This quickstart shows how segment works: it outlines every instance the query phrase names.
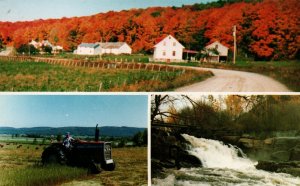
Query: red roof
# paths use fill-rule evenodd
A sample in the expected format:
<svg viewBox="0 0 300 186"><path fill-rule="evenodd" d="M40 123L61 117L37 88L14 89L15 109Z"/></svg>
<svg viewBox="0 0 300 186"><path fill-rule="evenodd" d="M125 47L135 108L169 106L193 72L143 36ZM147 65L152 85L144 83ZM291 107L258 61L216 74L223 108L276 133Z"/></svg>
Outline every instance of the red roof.
<svg viewBox="0 0 300 186"><path fill-rule="evenodd" d="M188 50L184 49L183 52L185 53L196 54L200 52L193 50Z"/></svg>

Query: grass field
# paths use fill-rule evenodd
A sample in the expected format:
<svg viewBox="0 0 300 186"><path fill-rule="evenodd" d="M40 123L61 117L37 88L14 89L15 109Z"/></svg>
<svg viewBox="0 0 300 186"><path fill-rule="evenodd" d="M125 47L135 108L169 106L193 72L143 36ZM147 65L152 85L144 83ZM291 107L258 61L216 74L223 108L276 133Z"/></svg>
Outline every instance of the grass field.
<svg viewBox="0 0 300 186"><path fill-rule="evenodd" d="M6 62L0 61L0 91L66 91L70 92L83 91L87 92L122 91L163 91L170 90L188 84L199 81L211 76L211 72L194 72L181 74L181 71L169 72L163 72L139 70L111 69L102 69L78 67L68 67L44 63L40 63L28 62L24 63L10 62Z"/></svg>
<svg viewBox="0 0 300 186"><path fill-rule="evenodd" d="M116 61L130 62L134 61L135 62L141 62L145 63L149 62L149 57L152 57L149 55L139 54L127 55L125 54L121 55L105 54L100 57L100 55L76 55L72 53L59 53L61 54L53 55L33 55L36 56L43 57L47 57L63 59L76 59L92 61L98 60L111 61L118 60Z"/></svg>
<svg viewBox="0 0 300 186"><path fill-rule="evenodd" d="M57 165L53 166L43 166L39 163L42 152L45 146L41 145L24 144L20 147L17 147L21 145L17 143L6 143L0 142L0 167L0 185L13 186L17 185L20 186L25 186L38 185L36 186L52 185L71 184L75 182L83 183L92 182L98 185L102 184L105 185L138 185L147 184L147 148L113 148L113 158L117 164L115 171L110 172L104 171L98 175L89 175L86 168L81 168L62 166Z"/></svg>

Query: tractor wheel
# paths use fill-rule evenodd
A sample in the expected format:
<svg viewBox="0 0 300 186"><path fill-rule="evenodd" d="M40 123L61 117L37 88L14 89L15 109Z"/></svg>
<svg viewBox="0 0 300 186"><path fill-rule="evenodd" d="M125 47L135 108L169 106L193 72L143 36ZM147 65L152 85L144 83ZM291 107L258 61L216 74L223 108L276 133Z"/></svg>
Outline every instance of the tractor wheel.
<svg viewBox="0 0 300 186"><path fill-rule="evenodd" d="M42 154L42 162L44 165L51 164L58 164L65 165L66 163L66 157L64 152L61 148L55 147L48 147L50 148L46 148Z"/></svg>
<svg viewBox="0 0 300 186"><path fill-rule="evenodd" d="M111 171L115 170L116 165L114 164L116 163L113 163L109 164L105 164L103 167L103 169L107 171Z"/></svg>
<svg viewBox="0 0 300 186"><path fill-rule="evenodd" d="M89 168L89 172L93 174L99 174L101 171L101 164L96 163L93 161L91 161Z"/></svg>

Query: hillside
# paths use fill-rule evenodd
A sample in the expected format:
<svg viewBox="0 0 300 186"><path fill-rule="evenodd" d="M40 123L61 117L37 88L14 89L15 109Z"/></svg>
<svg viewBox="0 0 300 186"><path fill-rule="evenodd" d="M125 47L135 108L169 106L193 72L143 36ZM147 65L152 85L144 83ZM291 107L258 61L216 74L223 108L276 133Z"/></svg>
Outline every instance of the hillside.
<svg viewBox="0 0 300 186"><path fill-rule="evenodd" d="M0 134L30 134L41 135L45 135L49 136L50 135L64 134L69 131L72 135L77 136L94 136L95 134L95 128L93 127L61 127L57 128L47 127L43 127L23 128L1 127L0 128ZM123 127L117 127L103 126L105 127L100 127L100 135L105 136L124 137L128 136L132 136L138 132L143 130L144 132L145 128Z"/></svg>
<svg viewBox="0 0 300 186"><path fill-rule="evenodd" d="M0 43L7 45L11 45L18 47L32 39L37 40L47 39L54 44L61 45L67 50L71 51L75 49L79 43L84 42L109 41L124 41L131 45L134 52L143 52L150 53L157 39L167 34L172 34L189 49L199 50L208 43L218 40L232 48L233 44L232 31L232 26L237 24L237 40L240 51L255 59L260 60L299 59L299 42L300 44L299 30L300 4L298 0L265 0L261 1L237 0L227 0L228 4L224 1L220 1L206 5L200 4L178 7L153 7L145 9L134 9L117 12L112 11L91 16L33 21L12 23L8 22L0 22Z"/></svg>

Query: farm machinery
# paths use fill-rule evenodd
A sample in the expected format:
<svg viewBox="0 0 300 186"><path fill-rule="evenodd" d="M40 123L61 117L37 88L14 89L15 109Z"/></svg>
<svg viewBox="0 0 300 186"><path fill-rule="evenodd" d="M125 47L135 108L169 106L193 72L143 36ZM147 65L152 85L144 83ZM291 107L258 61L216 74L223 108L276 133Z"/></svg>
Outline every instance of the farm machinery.
<svg viewBox="0 0 300 186"><path fill-rule="evenodd" d="M93 173L100 173L102 169L109 171L113 171L115 168L115 163L112 157L112 146L110 142L99 141L99 130L97 124L95 134L95 140L87 142L88 141L75 140L72 142L70 148L66 148L61 142L57 142L53 143L44 150L42 154L42 162L44 165L51 164L57 164L73 166L86 167Z"/></svg>

